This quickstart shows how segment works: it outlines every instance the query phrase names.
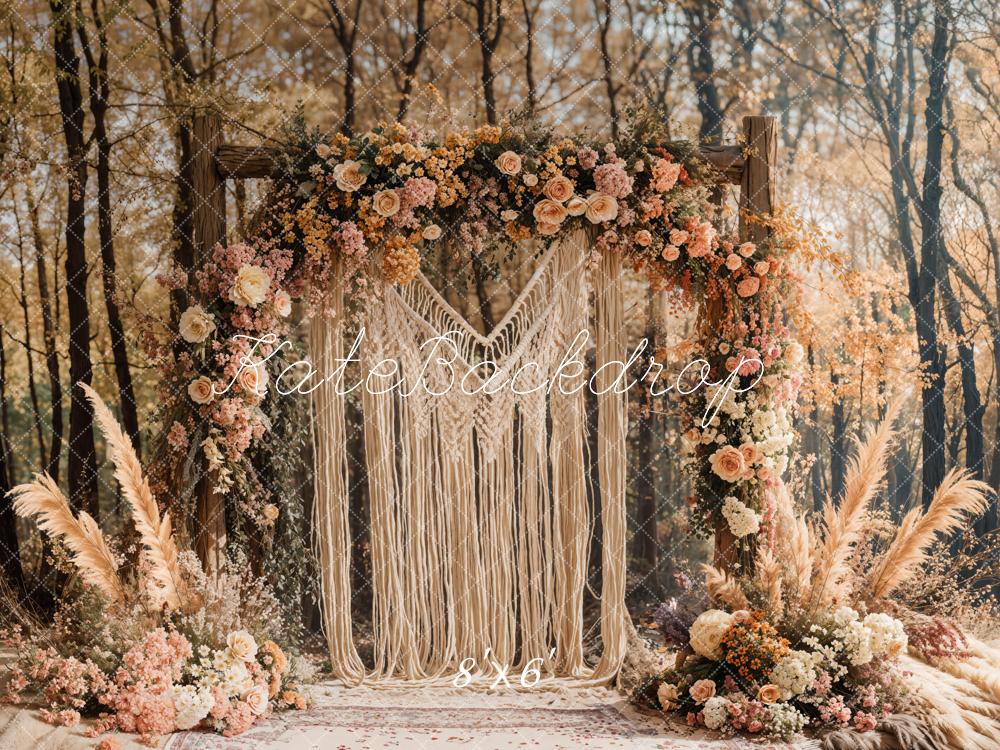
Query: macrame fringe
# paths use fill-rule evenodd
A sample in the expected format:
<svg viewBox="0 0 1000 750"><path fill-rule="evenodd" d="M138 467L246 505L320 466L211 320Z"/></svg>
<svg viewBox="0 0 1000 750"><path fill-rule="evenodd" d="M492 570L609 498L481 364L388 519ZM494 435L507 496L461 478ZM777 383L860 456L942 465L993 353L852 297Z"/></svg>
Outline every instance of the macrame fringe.
<svg viewBox="0 0 1000 750"><path fill-rule="evenodd" d="M363 372L377 375L361 388L370 507L374 647L374 669L367 675L351 640L347 472L343 398L330 383L314 392L318 550L323 571L323 615L335 674L347 683L451 685L463 662L474 679L470 687L488 687L501 664L515 689L523 671L534 667L542 677L532 690L593 686L610 683L623 662L629 621L625 606L625 469L626 397L611 387L620 368L606 364L624 359L624 316L620 258L608 254L594 272L598 380L598 458L603 536L601 630L604 653L593 671L583 659L583 602L592 519L588 508L585 450L585 373L565 372L555 388L544 388L588 319L583 267L589 254L589 236L582 232L551 245L509 313L487 337L472 328L422 276L401 288L385 286L365 311L365 338L361 356ZM343 290L330 290L335 324L317 319L311 331L312 356L327 373L343 355ZM462 392L482 387L488 374L458 382L470 367L485 361L495 362L511 376L523 367L516 394L507 386L495 394ZM453 370L429 360L428 341L450 332L455 350L437 349L438 356L453 356ZM422 391L417 378L429 383L434 396Z"/></svg>

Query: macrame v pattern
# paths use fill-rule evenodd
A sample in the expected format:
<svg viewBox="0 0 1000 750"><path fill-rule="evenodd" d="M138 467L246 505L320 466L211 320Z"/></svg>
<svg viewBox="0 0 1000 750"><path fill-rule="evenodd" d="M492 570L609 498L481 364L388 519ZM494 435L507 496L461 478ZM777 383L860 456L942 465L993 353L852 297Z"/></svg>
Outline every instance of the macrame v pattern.
<svg viewBox="0 0 1000 750"><path fill-rule="evenodd" d="M592 520L588 508L585 395L589 373L565 360L578 334L589 328L586 279L589 238L581 231L551 245L506 316L487 337L477 331L421 276L401 287L384 285L364 312L362 372L371 374L361 391L370 506L374 646L375 665L369 677L432 681L453 676L462 660L472 658L488 675L491 663L509 665L514 675L532 665L548 676L602 681L615 676L624 654L626 619L624 604L624 480L625 396L612 393L599 396L599 493L604 524L601 632L605 650L597 669L589 669L583 658L583 600ZM346 483L322 489L324 511L336 519L317 524L324 572L324 619L329 637L344 637L344 608L347 602ZM620 262L606 257L595 272L597 363L623 357ZM334 672L350 682L359 678L355 649L330 642ZM316 411L328 409L336 391L316 391ZM335 437L316 449L344 453L344 442ZM336 330L328 326L314 341L328 348ZM339 417L318 422L318 432L342 420L342 406L332 409ZM497 368L506 374L501 388L489 379ZM316 460L338 467L343 461L320 453Z"/></svg>

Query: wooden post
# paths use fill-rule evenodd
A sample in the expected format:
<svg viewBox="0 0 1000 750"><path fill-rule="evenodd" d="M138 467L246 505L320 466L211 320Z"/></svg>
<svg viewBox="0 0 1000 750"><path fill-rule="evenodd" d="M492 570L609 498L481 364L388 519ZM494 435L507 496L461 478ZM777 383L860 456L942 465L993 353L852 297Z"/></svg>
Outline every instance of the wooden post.
<svg viewBox="0 0 1000 750"><path fill-rule="evenodd" d="M775 197L777 153L777 120L770 116L748 116L743 118L744 147L744 160L741 178L739 232L741 241L764 242L770 235L770 228L748 220L747 216L763 216L771 214L776 203ZM715 529L714 562L715 567L731 572L736 572L736 566L739 561L737 539L731 532L724 518L718 518ZM708 317L713 317L710 310Z"/></svg>
<svg viewBox="0 0 1000 750"><path fill-rule="evenodd" d="M216 166L215 153L222 143L222 120L216 112L194 115L191 126L191 190L193 202L192 221L196 267L201 267L209 260L213 247L226 239L226 206L225 183ZM214 477L206 471L201 478L197 496L196 531L196 549L206 574L210 577L216 576L221 569L225 558L226 536L225 497L215 491Z"/></svg>

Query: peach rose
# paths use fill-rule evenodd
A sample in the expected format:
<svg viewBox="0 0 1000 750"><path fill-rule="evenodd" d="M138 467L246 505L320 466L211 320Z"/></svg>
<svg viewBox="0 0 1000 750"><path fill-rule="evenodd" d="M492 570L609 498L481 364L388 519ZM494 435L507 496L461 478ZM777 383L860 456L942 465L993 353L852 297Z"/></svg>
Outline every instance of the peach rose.
<svg viewBox="0 0 1000 750"><path fill-rule="evenodd" d="M275 293L274 302L274 309L277 314L282 317L286 317L291 313L292 303L290 295L285 290L280 290Z"/></svg>
<svg viewBox="0 0 1000 750"><path fill-rule="evenodd" d="M522 159L517 153L508 150L502 153L495 161L495 165L501 173L512 176L516 175L520 172L522 165Z"/></svg>
<svg viewBox="0 0 1000 750"><path fill-rule="evenodd" d="M276 505L269 503L263 506L262 511L262 515L267 522L274 523L279 516L280 512Z"/></svg>
<svg viewBox="0 0 1000 750"><path fill-rule="evenodd" d="M179 331L182 338L189 343L199 343L205 340L216 328L214 321L214 316L204 311L200 305L192 305L182 313L179 323Z"/></svg>
<svg viewBox="0 0 1000 750"><path fill-rule="evenodd" d="M758 275L766 275L770 271L771 265L768 261L760 261L755 263L753 269L754 273Z"/></svg>
<svg viewBox="0 0 1000 750"><path fill-rule="evenodd" d="M261 364L257 365L244 367L240 372L237 379L240 385L246 392L258 395L265 395L268 381L268 374L266 368Z"/></svg>
<svg viewBox="0 0 1000 750"><path fill-rule="evenodd" d="M738 270L743 264L741 257L735 253L730 253L726 259L725 264L726 268L732 271Z"/></svg>
<svg viewBox="0 0 1000 750"><path fill-rule="evenodd" d="M400 210L400 200L398 194L395 190L390 189L377 192L373 198L373 207L380 216L388 218L395 215Z"/></svg>
<svg viewBox="0 0 1000 750"><path fill-rule="evenodd" d="M204 375L193 380L188 386L188 394L192 401L200 405L206 404L212 401L214 397L213 381Z"/></svg>
<svg viewBox="0 0 1000 750"><path fill-rule="evenodd" d="M265 300L267 291L270 287L271 279L265 270L259 266L245 263L238 271L229 295L230 300L238 305L255 307Z"/></svg>
<svg viewBox="0 0 1000 750"><path fill-rule="evenodd" d="M757 694L757 698L761 703L768 704L776 703L780 699L781 689L776 685L769 683L760 687Z"/></svg>
<svg viewBox="0 0 1000 750"><path fill-rule="evenodd" d="M657 691L657 699L663 711L672 711L678 707L678 703L679 693L677 687L673 683L664 682L659 687Z"/></svg>
<svg viewBox="0 0 1000 750"><path fill-rule="evenodd" d="M727 482L735 482L741 478L746 468L744 457L741 451L730 445L726 445L713 453L709 459L713 472L723 480Z"/></svg>
<svg viewBox="0 0 1000 750"><path fill-rule="evenodd" d="M763 457L762 453L758 447L752 443L748 442L741 445L739 449L743 456L747 465L758 463Z"/></svg>
<svg viewBox="0 0 1000 750"><path fill-rule="evenodd" d="M740 244L736 251L744 258L748 258L754 254L756 247L754 243L748 242Z"/></svg>
<svg viewBox="0 0 1000 750"><path fill-rule="evenodd" d="M671 245L679 246L683 244L691 237L687 231L678 229L672 229L669 235L669 241Z"/></svg>
<svg viewBox="0 0 1000 750"><path fill-rule="evenodd" d="M760 281L758 277L748 277L739 282L737 286L737 293L740 297L747 298L755 295L760 290Z"/></svg>
<svg viewBox="0 0 1000 750"><path fill-rule="evenodd" d="M553 224L558 225L562 223L568 214L566 208L560 203L550 199L546 198L538 202L533 209L533 215L537 223Z"/></svg>
<svg viewBox="0 0 1000 750"><path fill-rule="evenodd" d="M515 210L508 209L501 212L501 219L508 222L515 221L519 216L519 212Z"/></svg>
<svg viewBox="0 0 1000 750"><path fill-rule="evenodd" d="M544 222L538 222L536 225L536 231L539 235L546 236L551 236L556 234L560 231L561 227L559 224L555 224Z"/></svg>
<svg viewBox="0 0 1000 750"><path fill-rule="evenodd" d="M227 645L230 656L234 659L240 661L250 661L254 659L258 650L258 646L252 635L247 630L238 630L229 634L227 638Z"/></svg>
<svg viewBox="0 0 1000 750"><path fill-rule="evenodd" d="M537 185L539 179L537 175L532 173L525 173L522 179L525 185L529 187L533 187Z"/></svg>
<svg viewBox="0 0 1000 750"><path fill-rule="evenodd" d="M616 199L612 196L597 192L589 196L587 200L586 218L593 224L597 224L614 220L618 214L618 204Z"/></svg>
<svg viewBox="0 0 1000 750"><path fill-rule="evenodd" d="M673 245L666 245L661 254L662 257L669 262L676 260L680 254L679 248Z"/></svg>
<svg viewBox="0 0 1000 750"><path fill-rule="evenodd" d="M257 685L247 691L241 696L241 700L247 704L251 711L256 716L262 716L267 712L268 706L268 696L266 688L261 685Z"/></svg>
<svg viewBox="0 0 1000 750"><path fill-rule="evenodd" d="M353 192L359 189L367 182L367 176L361 172L361 165L358 161L348 160L334 167L333 174L338 189L344 192Z"/></svg>
<svg viewBox="0 0 1000 750"><path fill-rule="evenodd" d="M647 230L642 229L635 233L635 240L638 245L642 247L648 247L652 242L652 234Z"/></svg>
<svg viewBox="0 0 1000 750"><path fill-rule="evenodd" d="M572 181L562 175L557 175L547 181L543 189L544 195L548 198L559 203L563 203L573 196L574 192L574 186Z"/></svg>
<svg viewBox="0 0 1000 750"><path fill-rule="evenodd" d="M430 241L434 241L440 238L442 233L441 227L435 224L431 224L424 228L421 235L423 239Z"/></svg>
<svg viewBox="0 0 1000 750"><path fill-rule="evenodd" d="M577 196L573 196L569 201L567 205L567 211L572 216L580 216L585 214L587 210L587 201Z"/></svg>
<svg viewBox="0 0 1000 750"><path fill-rule="evenodd" d="M716 685L714 681L709 679L700 679L693 683L689 690L689 694L694 701L699 704L705 703L709 699L715 696L716 692Z"/></svg>

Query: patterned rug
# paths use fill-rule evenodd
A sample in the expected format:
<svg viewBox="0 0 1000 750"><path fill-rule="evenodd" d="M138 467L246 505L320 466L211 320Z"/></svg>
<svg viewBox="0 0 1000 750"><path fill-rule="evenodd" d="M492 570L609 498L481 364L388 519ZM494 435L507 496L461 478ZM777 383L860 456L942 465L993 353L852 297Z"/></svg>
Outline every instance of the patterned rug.
<svg viewBox="0 0 1000 750"><path fill-rule="evenodd" d="M406 688L379 689L326 687L314 693L315 704L309 711L280 713L238 737L228 738L204 732L186 732L172 736L165 750L243 750L271 748L278 750L359 750L457 748L480 750L512 750L518 748L553 750L610 750L614 749L699 750L714 748L721 750L805 750L814 744L752 743L743 740L714 738L635 713L619 694L604 690L503 695Z"/></svg>

